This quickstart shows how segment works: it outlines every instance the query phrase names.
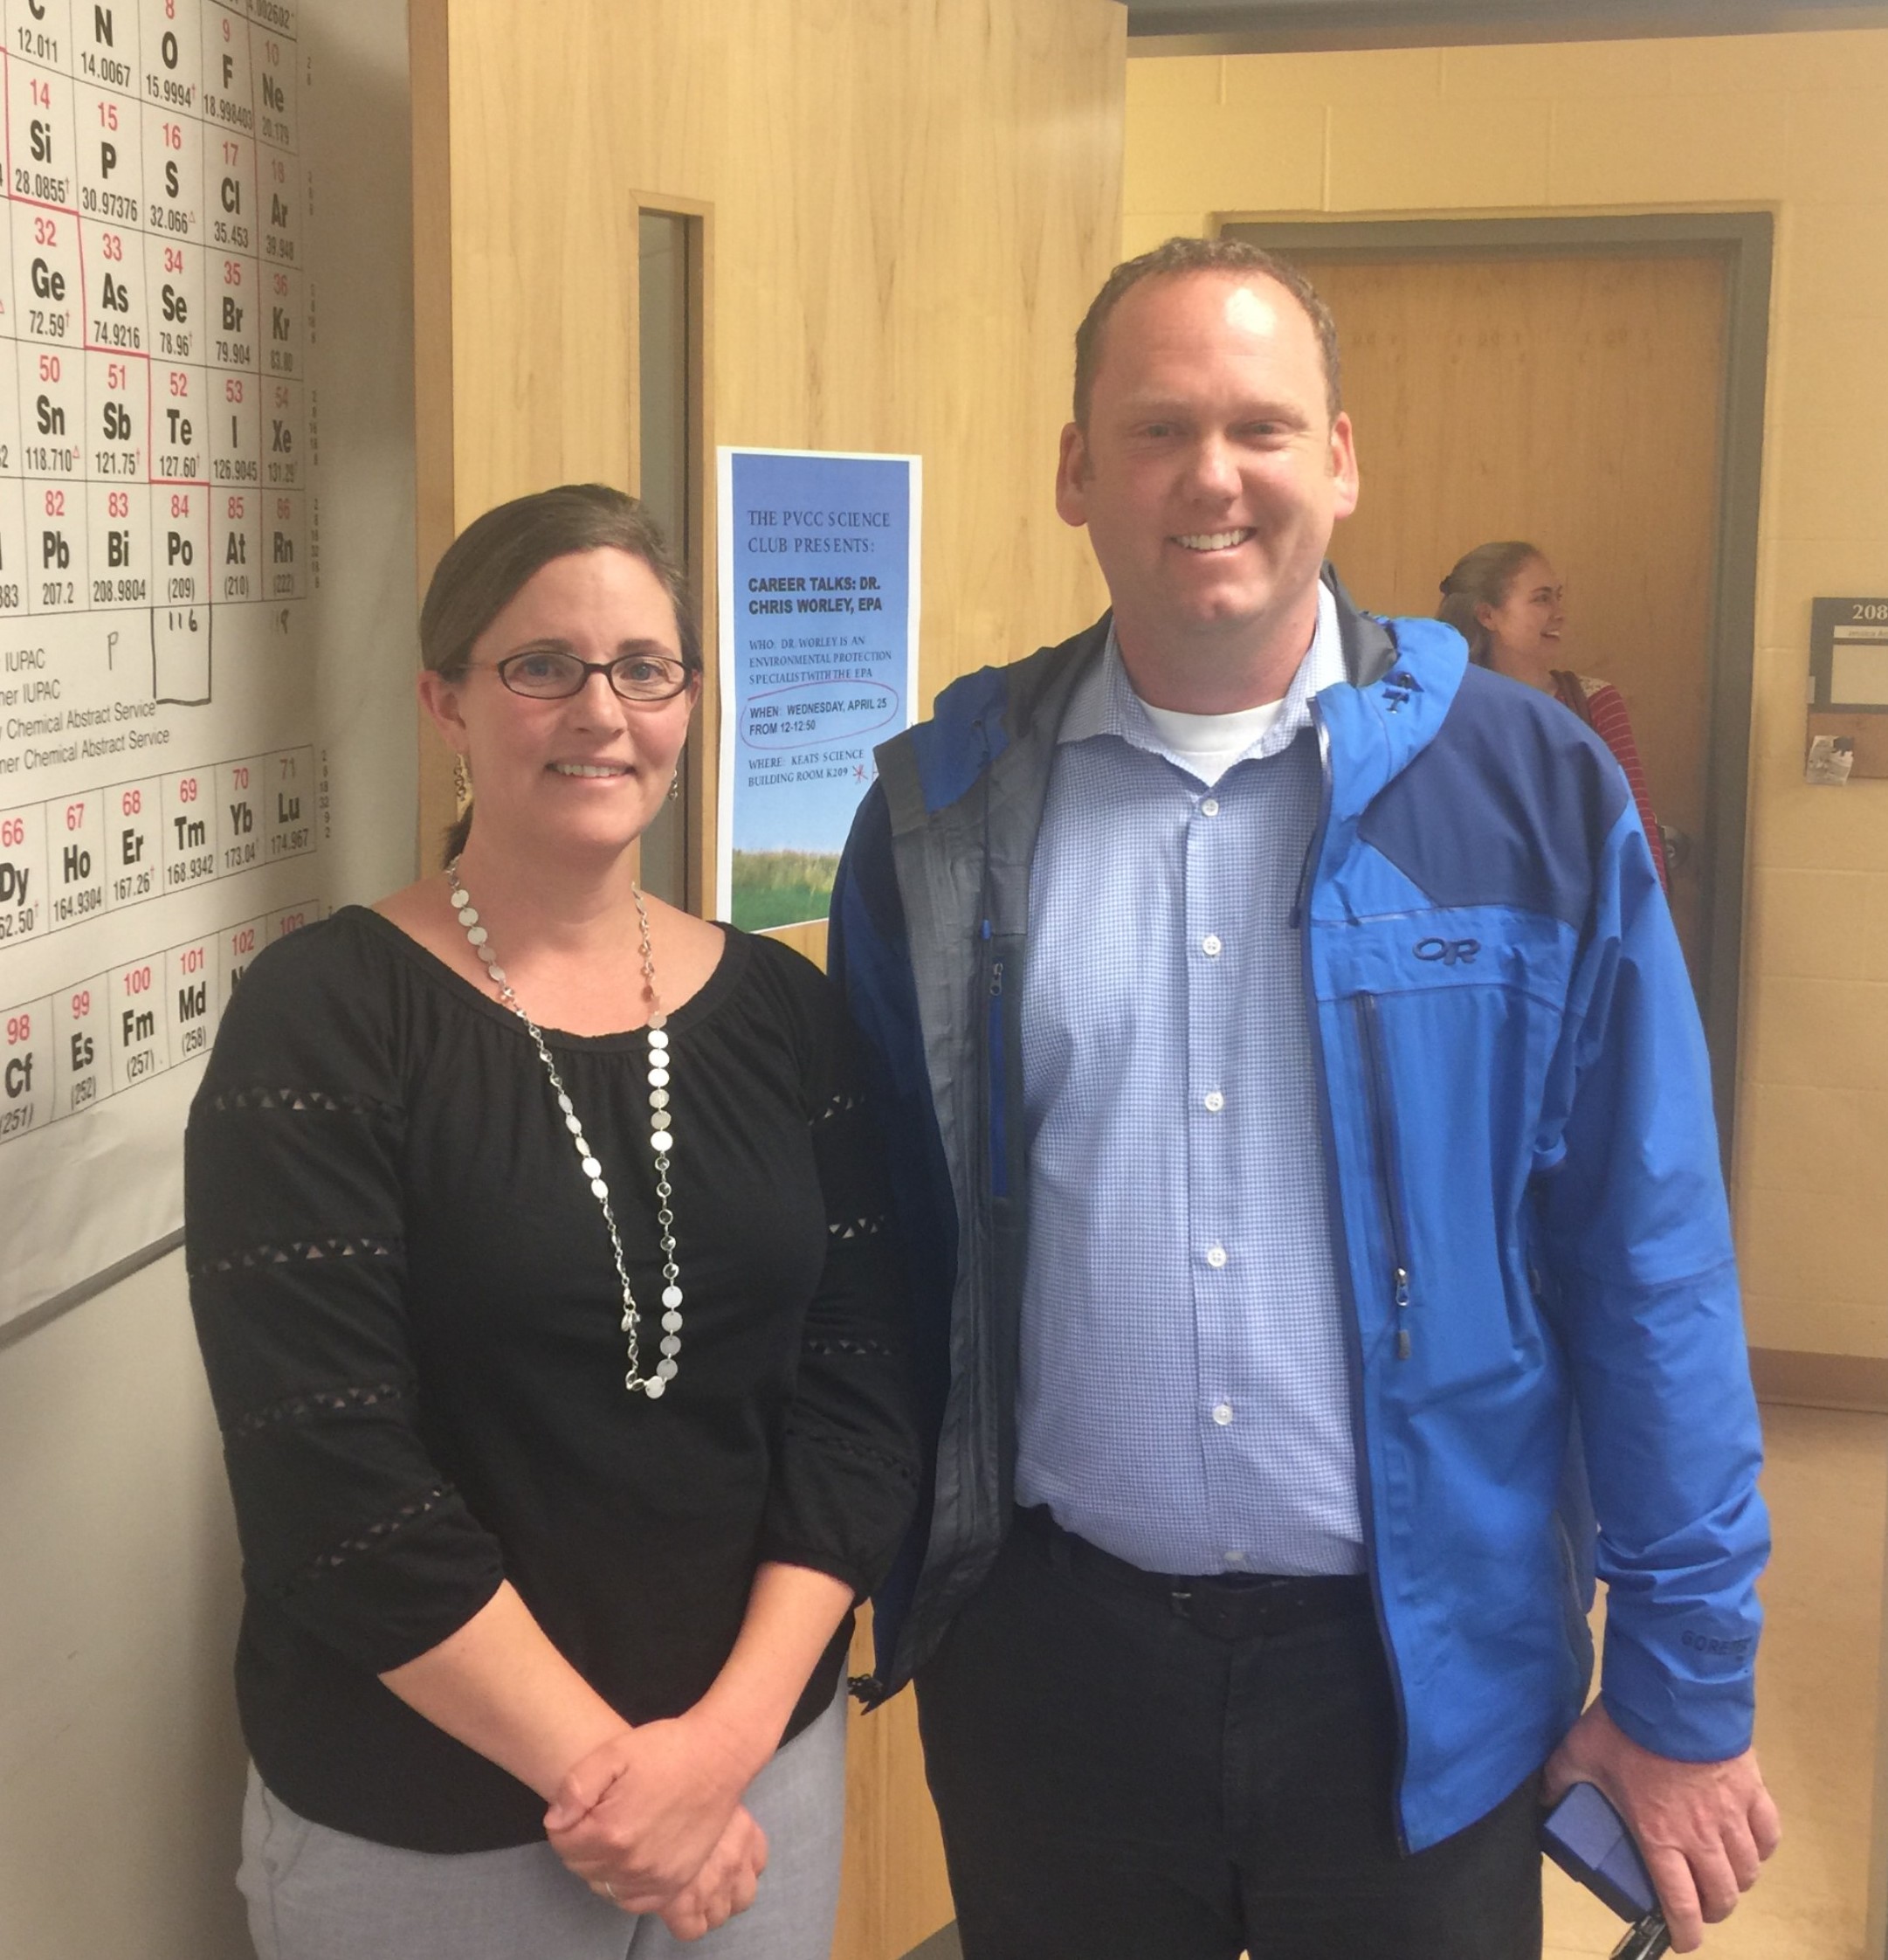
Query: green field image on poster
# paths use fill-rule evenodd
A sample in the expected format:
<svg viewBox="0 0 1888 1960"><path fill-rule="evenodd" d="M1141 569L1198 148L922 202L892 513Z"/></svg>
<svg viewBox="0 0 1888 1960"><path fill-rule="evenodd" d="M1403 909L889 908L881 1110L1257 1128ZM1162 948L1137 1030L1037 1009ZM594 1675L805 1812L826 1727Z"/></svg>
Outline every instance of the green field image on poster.
<svg viewBox="0 0 1888 1960"><path fill-rule="evenodd" d="M839 862L839 854L789 851L750 852L736 850L732 852L731 923L742 929L756 932L825 918Z"/></svg>
<svg viewBox="0 0 1888 1960"><path fill-rule="evenodd" d="M911 725L917 688L921 475L918 457L722 448L718 453L719 760L713 910L741 929L762 931L825 921L841 856L858 808L877 778L876 749Z"/></svg>

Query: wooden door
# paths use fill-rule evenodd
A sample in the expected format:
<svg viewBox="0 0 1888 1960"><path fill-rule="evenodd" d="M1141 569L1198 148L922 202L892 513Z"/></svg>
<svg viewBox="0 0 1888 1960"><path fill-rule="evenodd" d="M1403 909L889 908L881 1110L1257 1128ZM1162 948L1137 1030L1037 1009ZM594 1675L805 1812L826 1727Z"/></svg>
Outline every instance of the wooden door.
<svg viewBox="0 0 1888 1960"><path fill-rule="evenodd" d="M1332 556L1359 603L1387 614L1433 615L1440 578L1462 554L1485 541L1519 537L1538 544L1567 585L1566 666L1616 683L1627 700L1659 821L1693 840L1673 875L1672 906L1695 980L1705 974L1709 662L1726 332L1725 262L1707 253L1360 257L1292 253L1331 305L1341 332L1345 403L1356 425L1363 489L1358 513L1336 533Z"/></svg>

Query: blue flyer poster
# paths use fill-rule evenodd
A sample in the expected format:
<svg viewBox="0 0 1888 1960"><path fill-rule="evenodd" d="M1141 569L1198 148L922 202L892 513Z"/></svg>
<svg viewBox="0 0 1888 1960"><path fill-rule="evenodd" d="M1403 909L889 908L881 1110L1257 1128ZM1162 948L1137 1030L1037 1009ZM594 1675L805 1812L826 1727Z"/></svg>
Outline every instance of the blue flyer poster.
<svg viewBox="0 0 1888 1960"><path fill-rule="evenodd" d="M824 920L840 854L856 809L874 778L873 748L911 723L916 688L920 590L920 459L898 456L722 448L718 453L720 750L716 914L750 931Z"/></svg>

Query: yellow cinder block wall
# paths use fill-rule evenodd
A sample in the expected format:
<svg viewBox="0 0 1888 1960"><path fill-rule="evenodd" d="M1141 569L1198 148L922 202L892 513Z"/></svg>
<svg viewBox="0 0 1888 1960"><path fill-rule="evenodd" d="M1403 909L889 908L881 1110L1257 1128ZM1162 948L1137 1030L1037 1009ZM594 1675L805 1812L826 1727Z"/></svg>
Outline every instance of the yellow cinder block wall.
<svg viewBox="0 0 1888 1960"><path fill-rule="evenodd" d="M1772 210L1777 223L1765 439L1734 1200L1754 1347L1888 1360L1888 781L1813 790L1801 780L1810 599L1813 596L1888 593L1888 29L1704 38L1304 54L1140 58L1128 62L1124 251L1133 253L1171 234L1207 231L1218 214L1344 217L1504 216L1735 208Z"/></svg>

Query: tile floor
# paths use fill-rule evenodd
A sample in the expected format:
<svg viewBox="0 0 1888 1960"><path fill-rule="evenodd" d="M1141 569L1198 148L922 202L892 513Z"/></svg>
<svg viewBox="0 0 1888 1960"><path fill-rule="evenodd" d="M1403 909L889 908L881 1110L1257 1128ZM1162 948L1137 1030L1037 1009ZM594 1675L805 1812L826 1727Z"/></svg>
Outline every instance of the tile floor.
<svg viewBox="0 0 1888 1960"><path fill-rule="evenodd" d="M1885 1527L1888 1521L1888 1418L1771 1405L1764 1411L1767 1452L1765 1490L1772 1509L1775 1553L1763 1588L1767 1624L1760 1657L1757 1743L1767 1779L1783 1814L1785 1842L1731 1921L1708 1931L1703 1952L1712 1960L1863 1960L1871 1833ZM1547 1955L1604 1957L1623 1929L1617 1920L1552 1867L1547 1873Z"/></svg>

